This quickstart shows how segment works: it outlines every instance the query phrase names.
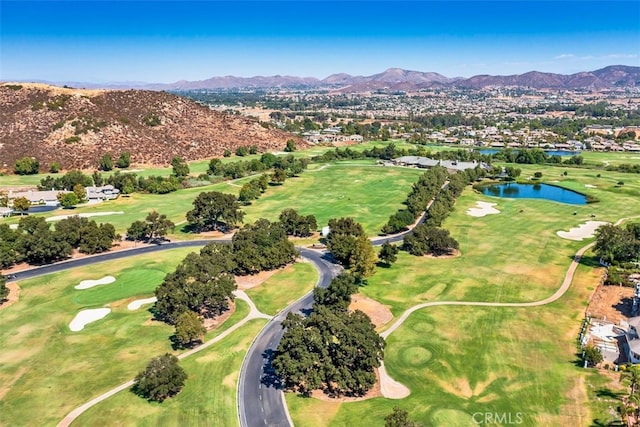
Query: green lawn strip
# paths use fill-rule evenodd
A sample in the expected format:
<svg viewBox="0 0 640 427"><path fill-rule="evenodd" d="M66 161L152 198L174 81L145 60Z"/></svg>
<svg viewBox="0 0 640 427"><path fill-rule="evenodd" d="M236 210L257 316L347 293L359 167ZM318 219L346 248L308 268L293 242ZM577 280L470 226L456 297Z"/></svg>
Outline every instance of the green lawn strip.
<svg viewBox="0 0 640 427"><path fill-rule="evenodd" d="M377 235L389 216L402 206L404 200L412 185L424 171L416 169L400 168L388 168L358 164L354 166L337 163L321 170L305 172L300 177L288 179L283 185L270 187L262 197L245 208L245 222L252 222L259 218L265 218L276 221L281 211L287 208L293 208L303 215L315 214L319 227L326 225L329 219L339 217L353 217L362 224L367 234Z"/></svg>
<svg viewBox="0 0 640 427"><path fill-rule="evenodd" d="M384 364L391 376L410 388L411 396L401 400L378 398L364 401L344 403L325 402L288 395L287 400L295 426L316 426L379 425L381 421L396 405L408 411L412 419L426 425L474 426L473 413L508 413L514 423L520 416L524 426L547 426L588 425L593 417L586 407L585 376L591 374L576 364L576 342L587 298L591 291L588 287L598 274L590 267L580 265L573 286L559 301L546 306L530 308L505 308L440 306L426 308L413 313L402 326L388 338ZM308 415L314 411L329 415L323 420L313 419Z"/></svg>
<svg viewBox="0 0 640 427"><path fill-rule="evenodd" d="M317 270L310 262L298 262L287 267L261 284L245 291L253 301L258 309L265 314L274 315L281 310L305 294L313 288L318 278Z"/></svg>
<svg viewBox="0 0 640 427"><path fill-rule="evenodd" d="M179 364L186 370L188 377L184 389L175 397L161 403L149 402L127 390L119 393L93 407L79 417L75 424L80 425L160 426L210 426L214 425L225 426L237 425L236 385L242 360L251 342L267 321L261 319L256 319L243 326L234 333L200 353L194 355L182 360Z"/></svg>

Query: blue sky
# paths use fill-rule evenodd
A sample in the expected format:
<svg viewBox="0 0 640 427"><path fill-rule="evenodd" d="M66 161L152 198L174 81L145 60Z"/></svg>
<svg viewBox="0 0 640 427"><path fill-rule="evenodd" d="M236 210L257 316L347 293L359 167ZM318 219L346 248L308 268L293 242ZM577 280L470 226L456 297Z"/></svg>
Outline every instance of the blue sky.
<svg viewBox="0 0 640 427"><path fill-rule="evenodd" d="M333 73L374 74L391 67L438 72L449 77L482 74L515 74L533 70L566 73L597 69L610 64L640 65L640 2L556 1L448 1L234 1L137 1L0 1L0 81L39 79L53 81L111 82L120 81L168 82L180 80L199 80L222 75L250 76L282 74L323 78Z"/></svg>

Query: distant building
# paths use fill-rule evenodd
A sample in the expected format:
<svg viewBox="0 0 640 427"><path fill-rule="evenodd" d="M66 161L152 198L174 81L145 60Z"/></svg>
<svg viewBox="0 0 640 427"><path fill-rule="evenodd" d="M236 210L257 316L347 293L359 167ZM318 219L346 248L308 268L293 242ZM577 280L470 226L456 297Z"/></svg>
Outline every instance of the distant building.
<svg viewBox="0 0 640 427"><path fill-rule="evenodd" d="M95 186L87 187L85 188L86 192L86 196L89 201L100 201L116 199L119 195L120 191L112 185L107 185L99 187Z"/></svg>

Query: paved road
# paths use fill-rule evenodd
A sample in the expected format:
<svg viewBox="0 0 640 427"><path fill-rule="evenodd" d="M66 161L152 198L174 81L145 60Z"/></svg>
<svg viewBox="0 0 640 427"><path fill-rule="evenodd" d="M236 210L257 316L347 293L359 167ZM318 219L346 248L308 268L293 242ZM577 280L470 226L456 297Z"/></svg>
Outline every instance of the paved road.
<svg viewBox="0 0 640 427"><path fill-rule="evenodd" d="M289 312L299 312L310 308L313 303L313 292L309 292L277 315L270 321L255 339L246 355L241 368L238 384L238 410L240 425L245 427L268 426L287 426L291 425L282 392L272 381L272 371L270 365L271 356L276 349L284 332L280 324L286 317ZM319 278L316 286L327 287L332 278L339 274L340 267L330 262L326 257L327 253L303 248L298 248L302 256L314 264L319 273Z"/></svg>
<svg viewBox="0 0 640 427"><path fill-rule="evenodd" d="M21 280L62 271L73 268L85 266L100 262L109 261L150 253L166 250L179 248L203 246L214 240L193 240L191 241L171 242L160 244L100 254L78 259L74 259L57 263L34 268L27 270L13 273L11 280ZM224 239L219 242L229 242Z"/></svg>
<svg viewBox="0 0 640 427"><path fill-rule="evenodd" d="M270 364L271 358L277 347L284 333L281 323L289 312L298 312L311 309L313 302L313 292L310 292L285 309L269 322L254 341L246 354L241 368L237 392L238 414L241 427L254 427L261 426L288 427L293 425L288 413L283 393L273 381L273 371ZM327 287L332 278L339 274L340 267L332 263L325 253L303 248L298 248L302 256L313 262L321 275L316 286ZM371 238L372 245L381 245L386 242L395 243L400 242L407 234L411 233L414 226L423 222L427 212L434 200L433 198L428 204L426 210L412 226L410 230L388 236ZM450 181L446 181L441 188L445 189Z"/></svg>

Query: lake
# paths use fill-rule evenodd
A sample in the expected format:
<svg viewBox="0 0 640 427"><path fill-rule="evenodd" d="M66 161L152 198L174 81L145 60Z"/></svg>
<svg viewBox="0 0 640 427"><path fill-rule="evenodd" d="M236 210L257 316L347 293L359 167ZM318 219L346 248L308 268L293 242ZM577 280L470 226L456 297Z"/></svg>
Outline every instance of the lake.
<svg viewBox="0 0 640 427"><path fill-rule="evenodd" d="M587 203L586 196L577 192L559 187L546 184L528 184L506 183L504 184L495 184L487 186L482 189L483 194L490 196L508 198L523 198L544 199L568 204L583 205Z"/></svg>

